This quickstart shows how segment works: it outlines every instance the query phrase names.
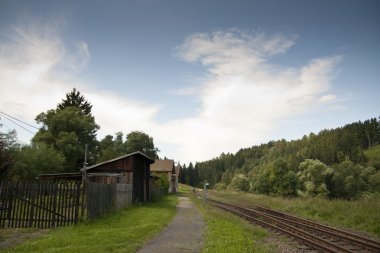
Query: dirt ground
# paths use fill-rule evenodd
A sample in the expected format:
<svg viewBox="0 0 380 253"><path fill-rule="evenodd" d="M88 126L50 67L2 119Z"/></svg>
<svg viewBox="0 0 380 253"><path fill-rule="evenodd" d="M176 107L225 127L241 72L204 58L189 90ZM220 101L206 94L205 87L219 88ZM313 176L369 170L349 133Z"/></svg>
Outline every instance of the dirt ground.
<svg viewBox="0 0 380 253"><path fill-rule="evenodd" d="M7 229L0 229L0 251L16 245L30 239L39 237L46 234L51 230L47 229L43 229L23 228L9 228Z"/></svg>

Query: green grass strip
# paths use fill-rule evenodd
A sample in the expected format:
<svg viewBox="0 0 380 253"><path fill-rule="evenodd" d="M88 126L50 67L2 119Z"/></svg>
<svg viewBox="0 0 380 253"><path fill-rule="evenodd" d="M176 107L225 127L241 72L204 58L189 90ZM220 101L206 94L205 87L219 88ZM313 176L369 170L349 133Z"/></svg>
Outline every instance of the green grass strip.
<svg viewBox="0 0 380 253"><path fill-rule="evenodd" d="M68 252L73 253L78 252L82 253L89 252L134 252L142 246L147 241L162 230L172 219L176 211L175 207L177 199L176 195L164 196L159 202L149 203L112 213L105 217L91 222L79 224L77 226L63 227L54 229L48 234L38 238L30 240L13 248L6 250L6 252Z"/></svg>
<svg viewBox="0 0 380 253"><path fill-rule="evenodd" d="M274 250L272 246L266 244L265 240L267 236L267 232L261 228L253 225L246 221L236 216L209 205L203 206L200 200L195 199L195 197L191 197L204 216L206 224L207 224L203 253L228 253L232 252L236 253L257 252L273 252Z"/></svg>
<svg viewBox="0 0 380 253"><path fill-rule="evenodd" d="M252 205L262 205L281 211L320 222L329 225L342 228L348 228L365 232L373 236L380 238L380 198L353 200L351 201L339 199L334 199L332 200L320 198L288 198L274 197L263 195L240 192L219 191L213 191L209 194L215 198L237 204L243 203Z"/></svg>

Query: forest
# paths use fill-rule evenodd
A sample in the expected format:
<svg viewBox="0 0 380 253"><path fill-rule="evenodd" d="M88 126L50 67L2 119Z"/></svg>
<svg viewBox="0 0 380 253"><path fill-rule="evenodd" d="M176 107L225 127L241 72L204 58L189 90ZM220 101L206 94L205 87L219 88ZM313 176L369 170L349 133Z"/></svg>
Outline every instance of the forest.
<svg viewBox="0 0 380 253"><path fill-rule="evenodd" d="M296 196L315 196L320 197L353 199L363 197L370 197L380 193L380 123L376 117L363 121L355 122L338 128L321 130L318 134L311 133L304 136L300 139L289 141L283 139L241 149L234 154L228 153L207 161L190 163L187 167L184 163L180 176L180 182L202 188L204 181L208 181L211 187L218 190L248 191L257 193L289 197Z"/></svg>
<svg viewBox="0 0 380 253"><path fill-rule="evenodd" d="M212 188L221 190L225 189L291 197L296 196L310 196L351 199L373 196L380 193L380 119L372 118L367 120L351 123L339 128L322 130L317 134L312 133L305 135L300 139L288 141L283 139L241 149L234 154L228 153L207 161L185 164L182 167L179 179L181 183L199 187L203 186L204 181L208 181ZM121 131L97 141L97 132L100 128L92 114L92 104L75 88L62 99L56 107L37 115L35 119L40 126L29 144L23 145L18 142L16 130L5 133L0 131L0 180L30 180L43 173L54 173L77 172L84 166L85 146L88 145L87 158L88 166L139 150L153 158L158 158L159 149L154 145L153 137L141 131L133 131L125 135Z"/></svg>
<svg viewBox="0 0 380 253"><path fill-rule="evenodd" d="M4 133L0 131L0 180L10 180L14 181L27 180L32 180L40 174L47 173L57 173L78 172L84 166L85 148L87 144L87 164L90 165L118 157L119 156L137 151L141 151L153 158L158 158L159 149L154 146L154 142L152 137L145 133L140 131L133 131L124 136L123 132L118 132L114 135L107 135L99 141L97 139L97 132L100 127L95 121L95 117L92 114L92 106L79 91L74 88L71 92L67 93L65 98L54 108L46 112L42 112L36 116L35 120L41 126L33 137L30 144L23 145L18 142L16 130ZM2 117L9 119L12 116L2 113Z"/></svg>

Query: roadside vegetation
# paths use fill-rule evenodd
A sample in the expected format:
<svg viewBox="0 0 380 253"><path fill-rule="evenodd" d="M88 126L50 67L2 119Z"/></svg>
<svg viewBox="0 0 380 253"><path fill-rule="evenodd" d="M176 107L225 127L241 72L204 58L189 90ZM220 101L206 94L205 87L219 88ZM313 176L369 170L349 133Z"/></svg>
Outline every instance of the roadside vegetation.
<svg viewBox="0 0 380 253"><path fill-rule="evenodd" d="M95 220L92 222L86 222L73 226L53 229L47 234L34 239L29 240L21 244L5 250L5 252L68 252L72 253L77 252L83 253L88 252L134 252L145 244L144 243L157 234L169 223L175 214L177 197L176 195L166 195L158 202L144 204L112 213L103 218Z"/></svg>
<svg viewBox="0 0 380 253"><path fill-rule="evenodd" d="M218 209L210 205L203 206L202 201L198 199L192 194L191 187L180 185L180 191L183 193L187 193L204 216L205 222L207 226L204 241L203 253L227 253L232 252L236 253L255 252L275 252L274 246L268 245L265 240L266 240L268 233L262 228L255 226L240 218L231 214Z"/></svg>
<svg viewBox="0 0 380 253"><path fill-rule="evenodd" d="M290 198L276 197L264 195L241 192L223 191L209 191L209 196L216 199L225 201L236 204L249 206L260 205L298 216L324 223L328 225L342 228L346 228L364 232L380 239L380 197L369 199L363 199L352 201L337 199L330 200L323 198L314 198L310 197L302 198Z"/></svg>

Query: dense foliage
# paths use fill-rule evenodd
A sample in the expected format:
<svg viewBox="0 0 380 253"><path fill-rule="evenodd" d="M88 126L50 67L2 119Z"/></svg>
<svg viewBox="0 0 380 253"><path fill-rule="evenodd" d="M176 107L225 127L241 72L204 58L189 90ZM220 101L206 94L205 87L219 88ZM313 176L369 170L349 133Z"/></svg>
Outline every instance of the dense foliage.
<svg viewBox="0 0 380 253"><path fill-rule="evenodd" d="M106 136L99 142L98 149L98 162L104 161L126 154L132 153L136 151L140 151L154 159L158 158L159 149L154 146L153 138L146 134L140 131L131 131L126 137L125 142L123 139L123 132L117 132L115 138L111 135Z"/></svg>
<svg viewBox="0 0 380 253"><path fill-rule="evenodd" d="M100 142L96 139L97 131L100 127L96 124L95 119L91 112L92 108L91 103L87 101L81 93L74 88L72 91L66 94L66 98L59 103L56 108L41 113L36 117L36 121L42 125L38 132L34 136L30 145L22 145L18 144L17 135L15 131L7 133L0 133L0 179L19 180L28 180L33 179L38 175L44 173L77 172L84 165L85 150L85 146L88 145L87 160L88 164L92 164L111 159L136 151L140 151L153 158L158 158L157 152L160 151L154 146L153 138L145 133L138 131L134 131L126 135L126 140L124 141L122 132L117 132L115 139L110 135L105 136Z"/></svg>
<svg viewBox="0 0 380 253"><path fill-rule="evenodd" d="M239 150L236 154L222 154L218 157L208 161L196 163L194 167L183 169L180 181L194 186L201 186L205 180L209 182L211 187L218 189L224 188L247 191L247 188L239 189L235 185L236 175L245 176L250 181L250 191L261 193L288 196L304 195L337 198L356 198L368 193L379 192L380 179L380 156L373 150L380 142L380 124L376 117L363 122L359 121L336 129L322 130L317 134L311 133L301 139L289 141L283 139ZM367 149L373 156L366 155Z"/></svg>

